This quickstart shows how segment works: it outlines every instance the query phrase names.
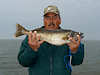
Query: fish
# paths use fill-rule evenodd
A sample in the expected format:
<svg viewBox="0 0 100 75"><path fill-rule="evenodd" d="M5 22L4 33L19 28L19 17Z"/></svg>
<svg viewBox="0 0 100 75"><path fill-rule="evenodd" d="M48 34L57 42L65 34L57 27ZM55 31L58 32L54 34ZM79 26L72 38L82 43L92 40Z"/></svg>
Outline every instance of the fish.
<svg viewBox="0 0 100 75"><path fill-rule="evenodd" d="M83 35L83 33L74 31L69 29L61 29L51 30L47 30L44 28L42 28L42 27L31 30L29 30L24 27L20 24L16 24L16 31L14 35L16 37L18 37L24 35L29 35L29 32L32 31L32 34L35 30L37 32L37 36L40 36L40 40L43 40L53 45L59 45L57 46L62 45L63 45L72 41L69 40L69 37L73 37L77 42L78 38L77 36L78 34L81 38L85 37Z"/></svg>

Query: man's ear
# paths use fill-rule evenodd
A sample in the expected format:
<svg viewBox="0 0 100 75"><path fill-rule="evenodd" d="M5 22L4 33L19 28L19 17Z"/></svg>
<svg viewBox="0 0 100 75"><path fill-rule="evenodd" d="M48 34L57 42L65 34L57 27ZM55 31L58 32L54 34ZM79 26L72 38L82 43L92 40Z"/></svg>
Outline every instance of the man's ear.
<svg viewBox="0 0 100 75"><path fill-rule="evenodd" d="M60 15L58 15L59 17L59 24L61 24L61 19Z"/></svg>
<svg viewBox="0 0 100 75"><path fill-rule="evenodd" d="M59 18L59 24L61 24L61 18Z"/></svg>

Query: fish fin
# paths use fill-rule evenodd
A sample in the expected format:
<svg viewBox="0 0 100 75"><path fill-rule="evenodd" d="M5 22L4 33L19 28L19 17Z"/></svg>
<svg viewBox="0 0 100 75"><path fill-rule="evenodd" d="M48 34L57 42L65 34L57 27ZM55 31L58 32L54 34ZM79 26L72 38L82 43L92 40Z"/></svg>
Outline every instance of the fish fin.
<svg viewBox="0 0 100 75"><path fill-rule="evenodd" d="M20 37L18 36L24 35L24 32L27 31L24 27L19 24L16 24L16 31L14 35L16 37Z"/></svg>

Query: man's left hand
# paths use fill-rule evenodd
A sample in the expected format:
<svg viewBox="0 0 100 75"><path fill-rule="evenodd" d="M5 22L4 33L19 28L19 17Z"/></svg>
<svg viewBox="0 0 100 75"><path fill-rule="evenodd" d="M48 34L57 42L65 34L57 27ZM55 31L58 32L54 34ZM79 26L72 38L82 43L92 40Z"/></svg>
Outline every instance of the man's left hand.
<svg viewBox="0 0 100 75"><path fill-rule="evenodd" d="M67 44L69 47L72 53L77 51L80 44L81 38L78 34L77 36L78 38L77 42L74 38L70 37L69 40L72 42L68 43Z"/></svg>

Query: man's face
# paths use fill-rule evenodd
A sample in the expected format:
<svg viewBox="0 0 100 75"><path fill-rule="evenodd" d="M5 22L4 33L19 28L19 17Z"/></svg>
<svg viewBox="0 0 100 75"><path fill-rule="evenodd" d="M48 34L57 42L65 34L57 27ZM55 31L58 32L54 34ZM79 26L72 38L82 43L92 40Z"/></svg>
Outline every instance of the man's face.
<svg viewBox="0 0 100 75"><path fill-rule="evenodd" d="M50 30L54 30L59 28L59 24L61 24L61 20L59 15L54 13L47 13L44 17L44 21L45 29Z"/></svg>

